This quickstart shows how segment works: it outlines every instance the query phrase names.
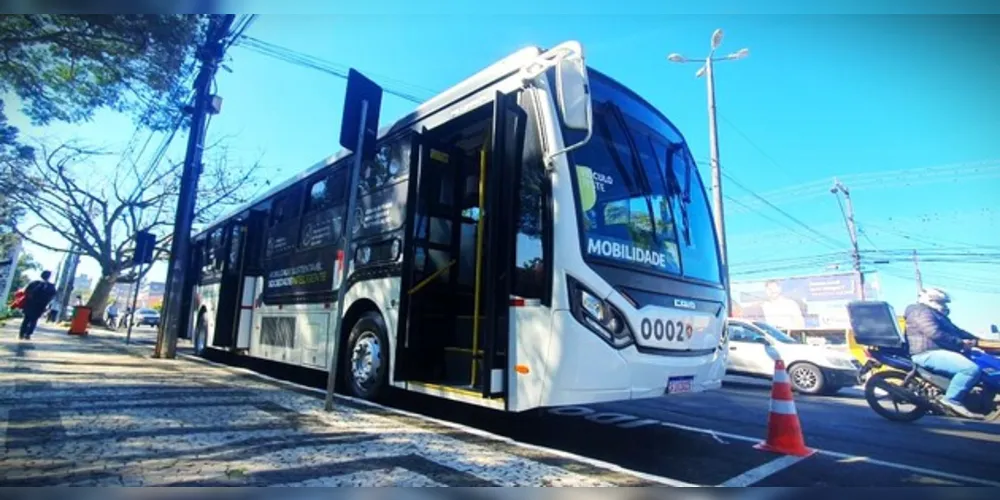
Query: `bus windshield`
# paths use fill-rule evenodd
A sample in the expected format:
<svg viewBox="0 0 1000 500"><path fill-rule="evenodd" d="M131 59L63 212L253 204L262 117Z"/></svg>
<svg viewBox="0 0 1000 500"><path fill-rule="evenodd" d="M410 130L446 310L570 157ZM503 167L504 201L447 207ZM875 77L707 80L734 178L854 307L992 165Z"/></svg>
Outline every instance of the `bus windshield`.
<svg viewBox="0 0 1000 500"><path fill-rule="evenodd" d="M591 83L593 103L593 136L585 146L570 154L577 177L574 182L578 210L582 218L582 244L586 257L619 265L717 283L721 282L717 249L711 216L697 168L681 135L673 126L646 103L600 73L592 72Z"/></svg>

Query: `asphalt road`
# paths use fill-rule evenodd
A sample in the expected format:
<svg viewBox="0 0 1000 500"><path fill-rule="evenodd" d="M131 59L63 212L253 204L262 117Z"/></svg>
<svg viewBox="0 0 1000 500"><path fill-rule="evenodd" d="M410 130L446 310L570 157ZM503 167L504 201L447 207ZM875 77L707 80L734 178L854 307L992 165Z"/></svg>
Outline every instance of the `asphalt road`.
<svg viewBox="0 0 1000 500"><path fill-rule="evenodd" d="M523 442L554 448L614 463L624 467L698 485L775 486L895 486L1000 485L1000 425L931 416L914 423L902 424L887 421L870 410L858 392L848 389L838 396L796 396L796 403L807 446L819 451L805 460L757 450L753 446L766 437L769 402L769 388L729 384L719 391L582 407L565 407L511 417L458 406L431 404L421 397L400 394L393 398L393 405L505 435Z"/></svg>

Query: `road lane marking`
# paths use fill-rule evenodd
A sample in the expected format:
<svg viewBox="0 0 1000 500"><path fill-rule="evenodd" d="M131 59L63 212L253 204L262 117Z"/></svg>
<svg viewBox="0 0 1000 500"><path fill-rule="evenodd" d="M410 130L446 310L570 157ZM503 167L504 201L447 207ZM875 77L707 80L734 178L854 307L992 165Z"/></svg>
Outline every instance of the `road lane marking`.
<svg viewBox="0 0 1000 500"><path fill-rule="evenodd" d="M962 482L969 482L992 487L1000 487L1000 482L992 481L934 470L920 467L880 460L869 457L853 455L830 451L822 450L817 450L818 453L824 454L835 458L846 459L853 459L857 461L910 471L928 476L942 478Z"/></svg>
<svg viewBox="0 0 1000 500"><path fill-rule="evenodd" d="M790 456L783 456L752 469L730 479L719 485L721 487L744 487L752 485L803 460L804 457Z"/></svg>
<svg viewBox="0 0 1000 500"><path fill-rule="evenodd" d="M476 428L423 415L340 394L334 394L335 398L350 401L359 405L380 409L388 412L419 419L472 434L526 449L538 451L586 464L598 468L633 476L666 486L677 487L701 487L702 485L694 484L663 476L646 473L630 469L611 463L551 448L526 443ZM208 364L233 372L237 372L261 379L271 381L283 386L303 389L321 396L325 395L326 391L269 376L245 368L228 365L185 353L177 352L175 356L185 358L192 362Z"/></svg>
<svg viewBox="0 0 1000 500"><path fill-rule="evenodd" d="M876 459L869 457L813 448L817 453L840 459L849 459L855 462L863 462L916 473L928 476L992 487L1000 487L1000 482L934 470L921 467ZM720 436L734 440L755 443L760 443L763 439L704 428L700 428L661 420L658 424L662 426L711 436L718 441ZM569 415L581 417L585 415L590 415L598 412L592 409L584 407L572 407L568 406L550 410L548 412L557 415ZM629 415L636 419L640 419L641 417ZM619 413L615 412L616 415L628 415Z"/></svg>

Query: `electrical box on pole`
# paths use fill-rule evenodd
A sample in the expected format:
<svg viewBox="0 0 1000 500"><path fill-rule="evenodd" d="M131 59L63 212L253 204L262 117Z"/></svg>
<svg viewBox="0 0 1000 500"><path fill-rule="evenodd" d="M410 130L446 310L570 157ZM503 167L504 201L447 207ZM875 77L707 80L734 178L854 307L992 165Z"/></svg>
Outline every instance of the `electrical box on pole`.
<svg viewBox="0 0 1000 500"><path fill-rule="evenodd" d="M325 404L326 411L332 410L341 334L343 327L344 303L347 286L347 279L354 257L352 249L354 228L357 222L357 195L360 171L363 164L374 157L383 90L380 86L352 68L349 72L340 137L340 144L354 153L351 167L345 223L343 234L343 258L337 298L336 320L338 328L333 337L333 347L328 366L328 377Z"/></svg>

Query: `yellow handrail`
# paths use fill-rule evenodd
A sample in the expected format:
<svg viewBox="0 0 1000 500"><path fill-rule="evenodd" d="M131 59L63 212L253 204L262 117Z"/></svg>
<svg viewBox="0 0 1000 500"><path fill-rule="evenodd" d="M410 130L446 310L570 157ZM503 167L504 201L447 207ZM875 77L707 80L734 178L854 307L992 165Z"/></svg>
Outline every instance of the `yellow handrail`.
<svg viewBox="0 0 1000 500"><path fill-rule="evenodd" d="M435 272L413 287L408 291L408 295L411 295L418 291L449 269L452 266L457 262L453 258L447 265Z"/></svg>
<svg viewBox="0 0 1000 500"><path fill-rule="evenodd" d="M472 349L474 353L478 351L478 339L479 333L481 281L482 263L483 235L483 228L485 217L485 183L486 157L486 149L482 148L480 158L479 185L479 217L477 223L477 233L474 300L473 329ZM475 387L477 369L477 359L473 355L472 360L471 381L470 386ZM489 352L484 355L490 355Z"/></svg>

